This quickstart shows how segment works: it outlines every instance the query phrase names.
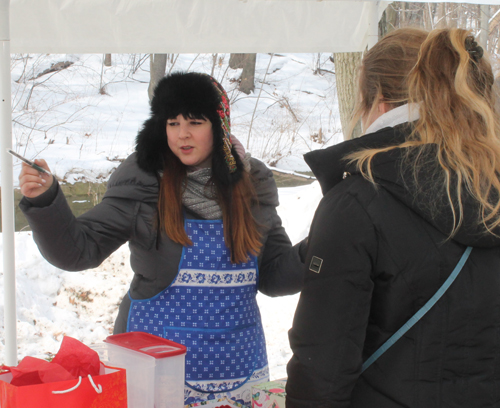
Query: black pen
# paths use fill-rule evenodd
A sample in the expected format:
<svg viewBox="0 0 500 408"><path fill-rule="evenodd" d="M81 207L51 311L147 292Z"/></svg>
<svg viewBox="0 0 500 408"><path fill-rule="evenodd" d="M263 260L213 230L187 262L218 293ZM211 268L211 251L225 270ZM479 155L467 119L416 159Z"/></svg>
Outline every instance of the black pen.
<svg viewBox="0 0 500 408"><path fill-rule="evenodd" d="M33 168L40 172L48 174L48 175L52 175L51 173L33 162L34 161L29 160L10 149L7 149L8 152L15 157L24 162Z"/></svg>

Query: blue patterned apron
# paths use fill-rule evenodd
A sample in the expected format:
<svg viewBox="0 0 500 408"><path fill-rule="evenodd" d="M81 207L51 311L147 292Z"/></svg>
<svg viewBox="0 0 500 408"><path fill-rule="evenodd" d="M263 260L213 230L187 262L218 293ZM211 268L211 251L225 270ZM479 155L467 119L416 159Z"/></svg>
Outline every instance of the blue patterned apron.
<svg viewBox="0 0 500 408"><path fill-rule="evenodd" d="M252 256L247 263L233 264L230 260L230 251L224 243L223 224L221 220L185 220L185 229L193 245L183 249L178 274L170 286L152 298L143 300L131 300L127 331L144 331L182 344L187 346L185 403L189 404L223 396L233 398L244 404L249 404L251 397L251 384L268 381L268 371L266 347L260 314L256 300L258 277L256 256Z"/></svg>

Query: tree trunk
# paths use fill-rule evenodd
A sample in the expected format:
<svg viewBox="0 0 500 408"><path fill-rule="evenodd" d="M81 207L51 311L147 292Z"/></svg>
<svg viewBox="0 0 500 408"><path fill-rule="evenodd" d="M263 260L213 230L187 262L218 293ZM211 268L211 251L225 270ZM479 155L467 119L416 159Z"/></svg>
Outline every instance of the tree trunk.
<svg viewBox="0 0 500 408"><path fill-rule="evenodd" d="M495 10L493 13L494 15L492 19L490 20L489 25L489 32L491 32L500 25L500 13L495 14Z"/></svg>
<svg viewBox="0 0 500 408"><path fill-rule="evenodd" d="M239 86L239 90L247 95L251 93L255 88L254 84L255 80L256 54L247 54L243 63L243 69L241 77L241 81Z"/></svg>
<svg viewBox="0 0 500 408"><path fill-rule="evenodd" d="M388 6L384 12L379 22L379 40L397 27L398 14L395 8L398 5L394 2Z"/></svg>
<svg viewBox="0 0 500 408"><path fill-rule="evenodd" d="M104 66L108 67L112 66L112 58L111 54L105 54L104 62Z"/></svg>
<svg viewBox="0 0 500 408"><path fill-rule="evenodd" d="M239 90L244 93L248 95L253 91L255 87L254 83L255 73L256 58L256 54L232 53L229 59L229 67L232 69L239 69L243 68Z"/></svg>
<svg viewBox="0 0 500 408"><path fill-rule="evenodd" d="M460 20L459 28L466 29L467 29L467 17L469 13L469 10L466 10L465 6L462 4L459 11L459 16Z"/></svg>
<svg viewBox="0 0 500 408"><path fill-rule="evenodd" d="M496 6L492 11L492 17L489 24L489 39L490 49L489 48L490 54L499 53L499 47L500 43L499 39L500 17L500 13L497 13L498 9Z"/></svg>
<svg viewBox="0 0 500 408"><path fill-rule="evenodd" d="M448 27L453 28L457 28L457 9L458 5L456 4L447 4L447 23Z"/></svg>
<svg viewBox="0 0 500 408"><path fill-rule="evenodd" d="M334 59L335 67L337 92L342 129L345 141L351 137L348 132L355 104L357 89L356 79L357 69L361 61L362 53L334 53ZM352 138L361 136L361 126L359 122L355 126L352 134Z"/></svg>
<svg viewBox="0 0 500 408"><path fill-rule="evenodd" d="M500 73L496 78L494 82L493 89L495 97L495 104L497 111L500 111Z"/></svg>
<svg viewBox="0 0 500 408"><path fill-rule="evenodd" d="M489 50L488 43L489 30L490 10L490 6L488 5L481 5L480 8L480 25L481 29L480 38L479 38L481 46L487 51Z"/></svg>
<svg viewBox="0 0 500 408"><path fill-rule="evenodd" d="M406 22L404 27L419 27L424 28L424 10L421 3L404 3L408 5L405 6L407 10L406 15L407 13Z"/></svg>
<svg viewBox="0 0 500 408"><path fill-rule="evenodd" d="M214 74L215 68L217 64L218 54L219 53L214 53L216 54L212 54L212 64L211 75L213 78Z"/></svg>
<svg viewBox="0 0 500 408"><path fill-rule="evenodd" d="M446 17L445 2L444 4L443 2L438 4L437 11L436 28L442 28L446 27Z"/></svg>
<svg viewBox="0 0 500 408"><path fill-rule="evenodd" d="M165 75L167 58L167 54L150 54L150 81L148 89L148 94L150 102L151 101L157 84Z"/></svg>
<svg viewBox="0 0 500 408"><path fill-rule="evenodd" d="M229 67L232 69L236 69L243 68L243 63L245 59L248 54L238 53L232 53L231 55L230 53L229 63Z"/></svg>
<svg viewBox="0 0 500 408"><path fill-rule="evenodd" d="M438 4L434 3L428 3L428 10L429 26L429 30L435 28L435 24L436 20L435 18L437 14L438 8Z"/></svg>

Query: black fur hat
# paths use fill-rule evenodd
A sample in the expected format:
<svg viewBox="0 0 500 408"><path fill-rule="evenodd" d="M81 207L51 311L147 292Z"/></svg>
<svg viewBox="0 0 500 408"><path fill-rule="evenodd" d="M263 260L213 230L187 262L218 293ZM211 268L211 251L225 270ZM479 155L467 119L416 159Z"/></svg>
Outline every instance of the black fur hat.
<svg viewBox="0 0 500 408"><path fill-rule="evenodd" d="M164 160L176 159L168 145L166 133L166 120L175 118L180 114L186 117L204 118L209 120L212 124L213 138L212 173L221 183L226 185L234 183L240 179L243 169L243 165L230 141L230 127L229 104L227 95L219 83L209 75L194 72L188 73L178 72L164 77L157 85L151 103L151 117L144 124L136 139L137 162L140 168L148 172L155 173L164 169Z"/></svg>

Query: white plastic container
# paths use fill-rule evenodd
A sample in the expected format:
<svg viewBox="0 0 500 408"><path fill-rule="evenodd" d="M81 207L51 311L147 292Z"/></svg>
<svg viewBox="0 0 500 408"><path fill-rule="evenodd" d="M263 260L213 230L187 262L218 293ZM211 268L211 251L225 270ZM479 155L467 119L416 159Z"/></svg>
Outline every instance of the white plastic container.
<svg viewBox="0 0 500 408"><path fill-rule="evenodd" d="M149 356L111 344L105 343L99 343L91 346L99 355L101 362L107 365L126 369L127 391L128 408L154 408L155 361Z"/></svg>
<svg viewBox="0 0 500 408"><path fill-rule="evenodd" d="M178 343L143 332L131 332L108 336L105 341L107 345L115 347L109 350L121 349L129 354L132 353L148 359L154 366L154 379L152 383L154 387L154 408L182 408L184 403L185 363L186 347Z"/></svg>

